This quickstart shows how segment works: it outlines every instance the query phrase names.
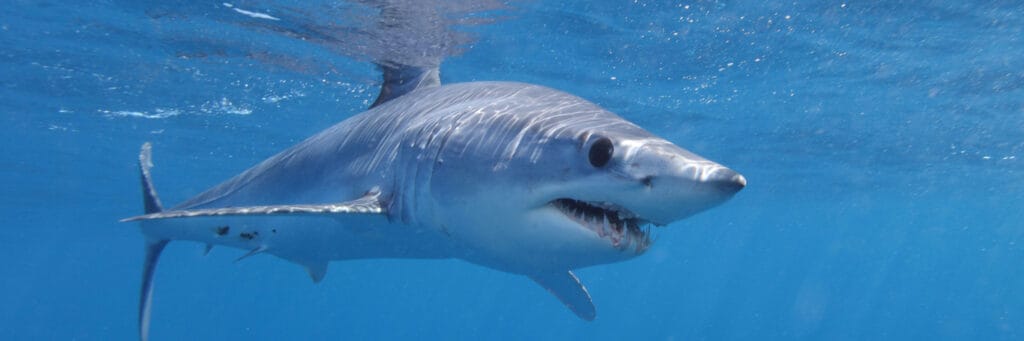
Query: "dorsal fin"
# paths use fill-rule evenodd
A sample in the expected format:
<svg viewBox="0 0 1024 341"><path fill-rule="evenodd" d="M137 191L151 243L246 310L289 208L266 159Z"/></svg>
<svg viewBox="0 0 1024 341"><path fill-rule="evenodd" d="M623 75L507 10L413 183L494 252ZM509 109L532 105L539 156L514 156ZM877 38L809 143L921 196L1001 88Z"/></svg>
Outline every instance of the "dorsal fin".
<svg viewBox="0 0 1024 341"><path fill-rule="evenodd" d="M376 63L382 72L383 81L379 95L375 102L369 107L372 108L417 89L435 87L440 85L439 70L438 66L426 67L403 65L393 65L385 63Z"/></svg>

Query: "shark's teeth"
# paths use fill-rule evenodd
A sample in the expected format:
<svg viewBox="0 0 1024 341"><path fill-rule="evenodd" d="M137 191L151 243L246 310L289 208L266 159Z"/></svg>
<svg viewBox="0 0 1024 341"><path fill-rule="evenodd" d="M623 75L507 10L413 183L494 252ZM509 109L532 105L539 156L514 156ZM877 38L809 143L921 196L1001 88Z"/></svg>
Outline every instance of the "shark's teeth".
<svg viewBox="0 0 1024 341"><path fill-rule="evenodd" d="M646 222L633 213L617 205L605 202L594 203L570 199L557 199L551 204L572 220L591 230L600 237L609 240L614 247L622 249L630 245L635 245L637 253L642 253L650 244L649 229Z"/></svg>
<svg viewBox="0 0 1024 341"><path fill-rule="evenodd" d="M609 221L607 215L602 215L603 217L603 223L601 229L599 230L599 234L602 238L603 237L608 233L609 227Z"/></svg>

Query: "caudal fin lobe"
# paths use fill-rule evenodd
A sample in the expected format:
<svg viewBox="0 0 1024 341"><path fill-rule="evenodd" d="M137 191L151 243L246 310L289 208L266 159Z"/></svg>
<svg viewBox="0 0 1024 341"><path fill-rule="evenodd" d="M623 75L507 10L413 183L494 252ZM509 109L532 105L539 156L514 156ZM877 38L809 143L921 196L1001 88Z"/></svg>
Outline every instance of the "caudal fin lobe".
<svg viewBox="0 0 1024 341"><path fill-rule="evenodd" d="M138 319L140 340L144 341L148 340L148 334L152 300L153 286L153 280L157 263L161 253L169 241L165 240L154 240L147 237L145 244L145 254L141 284ZM151 159L151 144L147 142L142 146L139 158L139 165L141 176L144 209L146 214L159 213L163 208L152 183L150 169L153 165Z"/></svg>

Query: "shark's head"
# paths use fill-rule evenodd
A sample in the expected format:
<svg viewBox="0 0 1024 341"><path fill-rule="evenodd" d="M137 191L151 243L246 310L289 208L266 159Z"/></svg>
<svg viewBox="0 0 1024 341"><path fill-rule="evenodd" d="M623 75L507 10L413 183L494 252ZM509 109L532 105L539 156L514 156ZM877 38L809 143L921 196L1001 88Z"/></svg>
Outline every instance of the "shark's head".
<svg viewBox="0 0 1024 341"><path fill-rule="evenodd" d="M448 212L439 218L447 232L476 251L487 265L515 272L524 272L539 268L566 269L624 260L642 254L651 244L650 227L666 225L723 203L746 185L744 177L730 169L688 151L588 102L565 94L558 102L577 101L571 106L561 106L558 112L523 113L483 111L477 115L489 118L486 129L467 125L456 135L449 136L439 164L433 166L433 190L439 204L431 210Z"/></svg>
<svg viewBox="0 0 1024 341"><path fill-rule="evenodd" d="M534 193L534 204L543 204L535 209L535 214L542 215L556 228L586 230L612 248L628 255L642 253L650 244L650 227L666 225L718 205L731 197L747 184L743 176L723 166L696 155L658 137L632 134L620 134L613 130L586 132L580 135L577 149L568 151L564 158L562 169L573 175L543 184Z"/></svg>

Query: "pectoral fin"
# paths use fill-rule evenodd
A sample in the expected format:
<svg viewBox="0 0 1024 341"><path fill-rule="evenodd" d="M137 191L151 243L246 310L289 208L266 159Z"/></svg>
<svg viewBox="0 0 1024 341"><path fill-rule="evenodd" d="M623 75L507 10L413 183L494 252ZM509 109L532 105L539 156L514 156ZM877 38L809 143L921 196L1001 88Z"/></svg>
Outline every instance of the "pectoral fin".
<svg viewBox="0 0 1024 341"><path fill-rule="evenodd" d="M587 289L571 271L551 273L533 275L528 276L558 298L561 302L579 317L587 321L593 321L596 316L596 310Z"/></svg>

